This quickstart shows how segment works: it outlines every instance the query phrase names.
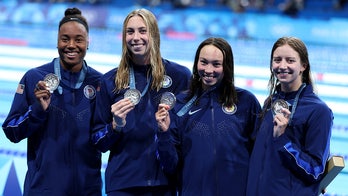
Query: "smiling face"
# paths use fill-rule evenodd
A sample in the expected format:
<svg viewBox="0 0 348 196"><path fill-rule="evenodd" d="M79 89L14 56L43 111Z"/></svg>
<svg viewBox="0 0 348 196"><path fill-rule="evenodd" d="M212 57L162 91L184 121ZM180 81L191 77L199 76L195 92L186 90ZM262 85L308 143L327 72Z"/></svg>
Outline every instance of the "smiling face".
<svg viewBox="0 0 348 196"><path fill-rule="evenodd" d="M128 50L131 51L134 63L141 65L146 64L148 63L146 58L148 54L149 42L149 33L144 21L140 16L134 16L129 19L129 20L126 26L126 42Z"/></svg>
<svg viewBox="0 0 348 196"><path fill-rule="evenodd" d="M202 48L200 52L198 61L197 66L198 73L202 81L202 85L203 89L207 89L217 84L222 80L224 75L223 72L223 54L221 50L220 50L216 47L212 45L207 45Z"/></svg>
<svg viewBox="0 0 348 196"><path fill-rule="evenodd" d="M57 45L61 65L66 69L75 72L77 72L81 70L84 57L85 57L88 45L88 34L86 28L81 24L72 20L71 22L67 22L62 25L59 30L58 37L58 47Z"/></svg>
<svg viewBox="0 0 348 196"><path fill-rule="evenodd" d="M281 87L282 91L289 92L298 90L302 83L302 74L305 69L305 67L301 61L298 52L297 52L291 47L287 44L279 47L275 49L273 53L272 66L273 73L277 79L278 79L281 84Z"/></svg>

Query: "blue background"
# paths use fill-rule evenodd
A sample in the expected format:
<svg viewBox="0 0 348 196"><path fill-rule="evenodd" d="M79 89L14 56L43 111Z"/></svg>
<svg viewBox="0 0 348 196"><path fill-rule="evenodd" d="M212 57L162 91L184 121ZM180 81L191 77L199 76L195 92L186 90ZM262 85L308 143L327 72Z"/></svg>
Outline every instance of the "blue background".
<svg viewBox="0 0 348 196"><path fill-rule="evenodd" d="M167 4L151 7L144 6L156 14L161 32L161 45L163 57L179 62L191 69L195 51L199 43L204 39L210 36L216 36L223 37L229 41L233 49L235 61L235 77L236 85L248 89L253 92L262 103L267 94L267 84L269 76L269 61L271 48L274 41L281 36L296 36L302 39L308 47L311 65L317 88L318 94L333 110L335 117L331 143L331 154L341 155L348 163L348 22L348 8L337 13L328 8L320 13L312 4L312 12L304 11L295 17L285 16L273 7L263 12L252 9L242 13L235 13L226 7L220 6L207 6L176 9ZM121 31L124 18L132 10L141 6L134 1L116 1L110 4L101 4L95 5L58 3L54 4L13 1L0 1L0 123L2 124L10 108L15 91L22 76L27 70L50 61L57 56L56 45L58 23L67 7L77 6L88 19L90 26L90 44L86 59L89 65L104 73L118 65L121 49ZM10 143L2 132L0 132L0 195L9 196L21 195L26 169L26 139L17 144ZM329 186L326 195L348 195L348 170L346 167ZM108 153L104 153L103 158L103 165L102 172L104 172ZM327 0L319 2L332 2Z"/></svg>

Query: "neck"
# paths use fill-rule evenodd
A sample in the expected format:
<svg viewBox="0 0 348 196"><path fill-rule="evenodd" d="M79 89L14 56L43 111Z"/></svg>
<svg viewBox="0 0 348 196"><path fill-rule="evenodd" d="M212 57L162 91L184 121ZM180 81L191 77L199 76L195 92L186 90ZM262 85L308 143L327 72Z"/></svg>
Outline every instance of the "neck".
<svg viewBox="0 0 348 196"><path fill-rule="evenodd" d="M80 72L83 66L83 61L77 64L71 65L72 64L67 64L63 62L61 61L63 60L60 60L60 64L61 66L64 70L77 73L78 72Z"/></svg>
<svg viewBox="0 0 348 196"><path fill-rule="evenodd" d="M144 66L150 64L148 58L147 58L144 56L136 56L134 55L132 59L132 62L137 66Z"/></svg>
<svg viewBox="0 0 348 196"><path fill-rule="evenodd" d="M281 84L281 91L286 92L293 92L299 90L299 89L303 83L301 82L299 82L295 84Z"/></svg>

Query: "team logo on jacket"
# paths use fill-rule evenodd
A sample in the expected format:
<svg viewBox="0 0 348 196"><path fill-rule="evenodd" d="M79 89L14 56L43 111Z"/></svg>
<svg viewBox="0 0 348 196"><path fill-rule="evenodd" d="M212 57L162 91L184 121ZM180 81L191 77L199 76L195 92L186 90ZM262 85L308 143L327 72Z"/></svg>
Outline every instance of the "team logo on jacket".
<svg viewBox="0 0 348 196"><path fill-rule="evenodd" d="M164 78L162 83L162 87L165 88L169 88L172 84L172 80L170 76L166 75L164 75Z"/></svg>
<svg viewBox="0 0 348 196"><path fill-rule="evenodd" d="M228 107L223 104L222 107L223 112L230 115L234 114L237 110L237 106L234 104L230 107Z"/></svg>
<svg viewBox="0 0 348 196"><path fill-rule="evenodd" d="M94 99L96 95L96 89L91 85L86 85L84 88L84 94L87 99Z"/></svg>

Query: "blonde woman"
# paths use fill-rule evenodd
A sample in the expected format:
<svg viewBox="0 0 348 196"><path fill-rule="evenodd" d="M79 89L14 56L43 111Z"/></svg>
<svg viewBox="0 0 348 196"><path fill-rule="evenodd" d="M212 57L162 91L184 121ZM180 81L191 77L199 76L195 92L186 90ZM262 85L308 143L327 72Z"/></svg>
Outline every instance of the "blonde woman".
<svg viewBox="0 0 348 196"><path fill-rule="evenodd" d="M105 174L106 192L109 196L136 195L175 195L175 186L170 183L170 178L163 173L157 160L156 153L155 132L157 128L157 123L154 116L163 92L170 92L175 94L187 88L191 73L188 68L162 58L160 50L160 34L154 14L145 9L139 9L131 12L124 20L122 36L122 57L119 66L105 74L102 78L100 91L97 96L97 104L94 122L94 131L92 138L96 146L103 152L110 151L109 159Z"/></svg>

